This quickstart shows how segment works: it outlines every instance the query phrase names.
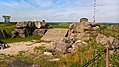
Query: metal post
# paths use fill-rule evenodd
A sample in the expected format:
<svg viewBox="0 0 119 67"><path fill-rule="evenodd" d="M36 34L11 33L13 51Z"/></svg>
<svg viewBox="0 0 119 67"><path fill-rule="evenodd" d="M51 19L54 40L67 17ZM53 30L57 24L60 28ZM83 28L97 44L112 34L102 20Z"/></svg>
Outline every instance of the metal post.
<svg viewBox="0 0 119 67"><path fill-rule="evenodd" d="M94 21L93 22L97 21L96 20L96 0L94 0L94 14L93 19Z"/></svg>
<svg viewBox="0 0 119 67"><path fill-rule="evenodd" d="M109 52L107 47L106 50L106 67L109 67Z"/></svg>

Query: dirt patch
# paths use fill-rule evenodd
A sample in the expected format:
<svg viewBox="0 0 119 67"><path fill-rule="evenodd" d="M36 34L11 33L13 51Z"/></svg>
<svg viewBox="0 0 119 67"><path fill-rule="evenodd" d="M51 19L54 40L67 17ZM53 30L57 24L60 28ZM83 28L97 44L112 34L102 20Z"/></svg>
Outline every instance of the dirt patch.
<svg viewBox="0 0 119 67"><path fill-rule="evenodd" d="M16 54L18 54L19 51L28 51L33 50L33 48L37 46L41 46L43 44L41 43L36 43L32 42L28 41L30 42L23 42L11 43L7 44L11 47L1 50L0 49L0 53L13 55Z"/></svg>

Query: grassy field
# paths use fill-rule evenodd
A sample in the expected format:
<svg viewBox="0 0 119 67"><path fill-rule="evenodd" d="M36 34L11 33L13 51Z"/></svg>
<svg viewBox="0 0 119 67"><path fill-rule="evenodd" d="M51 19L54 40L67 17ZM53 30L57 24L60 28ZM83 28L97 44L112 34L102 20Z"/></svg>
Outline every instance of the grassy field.
<svg viewBox="0 0 119 67"><path fill-rule="evenodd" d="M6 24L2 23L4 24L0 24L0 29L4 29L10 36L11 34L11 30L12 32L15 28L15 24L9 24L11 23L7 24Z"/></svg>
<svg viewBox="0 0 119 67"><path fill-rule="evenodd" d="M69 24L57 23L49 23L49 28L64 28L68 29L69 28Z"/></svg>

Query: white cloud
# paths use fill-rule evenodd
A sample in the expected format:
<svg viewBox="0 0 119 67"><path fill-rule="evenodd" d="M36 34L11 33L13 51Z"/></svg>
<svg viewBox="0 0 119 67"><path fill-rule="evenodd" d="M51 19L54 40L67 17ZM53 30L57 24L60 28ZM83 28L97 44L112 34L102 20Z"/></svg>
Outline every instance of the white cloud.
<svg viewBox="0 0 119 67"><path fill-rule="evenodd" d="M1 11L0 13L5 14L10 14L12 16L12 20L14 21L29 20L35 20L33 19L39 20L46 19L48 21L80 21L78 20L82 17L86 17L89 18L90 21L93 21L93 0L19 0L19 2L17 2L17 0L14 2L8 2L2 3L2 5L6 5L6 7L9 6L9 8L6 8L4 10L0 10ZM103 21L101 22L113 21L111 22L119 21L119 12L118 14L119 6L119 1L117 0L97 0L97 6L96 17L96 21L98 22ZM5 8L3 6L0 6L1 8ZM9 12L6 11L9 9Z"/></svg>

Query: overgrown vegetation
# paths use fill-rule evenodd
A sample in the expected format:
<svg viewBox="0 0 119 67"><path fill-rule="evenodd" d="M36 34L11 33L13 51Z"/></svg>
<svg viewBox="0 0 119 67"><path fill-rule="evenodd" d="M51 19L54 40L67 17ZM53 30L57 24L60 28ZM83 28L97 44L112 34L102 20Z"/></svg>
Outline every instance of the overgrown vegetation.
<svg viewBox="0 0 119 67"><path fill-rule="evenodd" d="M11 43L16 42L20 42L25 41L23 42L27 41L36 40L40 40L41 38L41 36L37 35L31 35L33 36L24 37L26 38L22 37L10 38L5 39L1 39L1 41L3 41L5 43Z"/></svg>

